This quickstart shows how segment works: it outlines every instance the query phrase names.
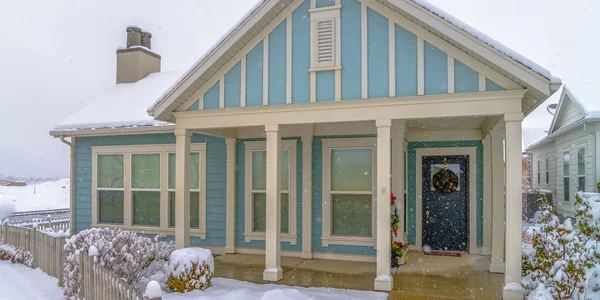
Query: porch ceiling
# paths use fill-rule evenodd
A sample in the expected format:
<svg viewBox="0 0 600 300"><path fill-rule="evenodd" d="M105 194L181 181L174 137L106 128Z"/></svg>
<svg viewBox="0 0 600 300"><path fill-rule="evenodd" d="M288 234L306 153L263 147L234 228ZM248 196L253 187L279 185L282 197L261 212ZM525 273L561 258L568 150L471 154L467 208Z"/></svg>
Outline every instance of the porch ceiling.
<svg viewBox="0 0 600 300"><path fill-rule="evenodd" d="M465 117L463 118L448 118L426 119L415 119L407 121L407 131L428 131L451 130L458 130L481 129L486 121L487 117Z"/></svg>

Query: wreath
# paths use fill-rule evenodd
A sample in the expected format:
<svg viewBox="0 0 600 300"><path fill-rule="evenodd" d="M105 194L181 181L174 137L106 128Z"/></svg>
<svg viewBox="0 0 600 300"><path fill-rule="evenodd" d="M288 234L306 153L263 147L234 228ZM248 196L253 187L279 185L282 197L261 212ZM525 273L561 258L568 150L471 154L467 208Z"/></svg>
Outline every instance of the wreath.
<svg viewBox="0 0 600 300"><path fill-rule="evenodd" d="M432 181L434 187L436 191L444 193L450 193L456 191L458 187L458 177L452 171L447 168L447 161L445 158L443 164L443 169L434 174Z"/></svg>

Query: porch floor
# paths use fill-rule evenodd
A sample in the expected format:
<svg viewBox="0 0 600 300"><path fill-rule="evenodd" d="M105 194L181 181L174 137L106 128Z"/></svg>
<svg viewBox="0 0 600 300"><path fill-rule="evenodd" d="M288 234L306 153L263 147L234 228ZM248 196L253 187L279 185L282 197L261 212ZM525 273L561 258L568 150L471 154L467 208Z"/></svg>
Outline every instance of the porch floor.
<svg viewBox="0 0 600 300"><path fill-rule="evenodd" d="M426 256L421 252L410 251L408 255L407 264L393 271L394 277L394 286L393 291L389 293L388 300L408 299L501 299L504 278L503 274L492 274L487 271L490 260L489 256L467 255L459 257ZM281 261L284 277L278 284L307 287L323 287L360 290L373 290L376 267L375 263L365 262L353 262L315 259L309 260L291 257L282 257ZM215 277L222 277L258 283L265 283L262 279L262 274L264 270L264 256L248 254L228 254L215 257Z"/></svg>

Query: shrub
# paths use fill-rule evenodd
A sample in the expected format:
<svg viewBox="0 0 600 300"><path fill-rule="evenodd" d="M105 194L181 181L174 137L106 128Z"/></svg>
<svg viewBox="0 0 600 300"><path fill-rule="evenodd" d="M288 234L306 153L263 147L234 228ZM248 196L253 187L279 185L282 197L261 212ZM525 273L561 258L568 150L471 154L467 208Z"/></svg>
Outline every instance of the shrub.
<svg viewBox="0 0 600 300"><path fill-rule="evenodd" d="M160 270L174 248L173 243L159 242L157 236L154 241L147 237L137 235L135 232L118 229L97 228L82 231L66 240L64 249L65 257L63 276L65 295L69 298L79 298L80 293L79 258L80 253L87 255L90 247L94 246L99 254L94 259L103 267L137 289L139 289L145 285L149 277Z"/></svg>
<svg viewBox="0 0 600 300"><path fill-rule="evenodd" d="M184 248L172 252L170 256L169 261L165 266L165 270L167 275L167 287L172 290L183 293L183 292L195 290L203 290L211 286L211 283L214 272L214 261L210 250L201 248Z"/></svg>
<svg viewBox="0 0 600 300"><path fill-rule="evenodd" d="M17 248L11 245L5 244L0 244L0 260L12 261L12 263L17 263L25 265L32 268L32 263L33 255L28 251L24 251L23 249Z"/></svg>

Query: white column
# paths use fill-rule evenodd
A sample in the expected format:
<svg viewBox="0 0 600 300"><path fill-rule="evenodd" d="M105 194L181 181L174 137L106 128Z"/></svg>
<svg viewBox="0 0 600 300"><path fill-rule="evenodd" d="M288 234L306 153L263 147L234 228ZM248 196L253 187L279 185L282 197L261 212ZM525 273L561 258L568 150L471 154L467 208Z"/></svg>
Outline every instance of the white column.
<svg viewBox="0 0 600 300"><path fill-rule="evenodd" d="M377 168L376 203L377 211L376 215L377 225L377 247L376 268L377 276L374 283L374 289L381 291L391 291L393 286L393 278L390 274L391 263L390 252L391 239L390 216L391 165L391 119L384 119L380 120L376 120L377 132Z"/></svg>
<svg viewBox="0 0 600 300"><path fill-rule="evenodd" d="M190 220L189 201L190 187L189 164L191 141L191 131L184 129L175 129L176 141L176 200L175 211L176 215L175 226L175 242L178 249L189 247L190 239Z"/></svg>
<svg viewBox="0 0 600 300"><path fill-rule="evenodd" d="M283 275L280 263L280 192L280 165L279 161L280 157L280 146L279 148L280 139L278 129L279 125L266 125L265 128L267 140L266 143L266 202L266 234L265 257L265 269L263 275L264 281L277 281L281 280Z"/></svg>
<svg viewBox="0 0 600 300"><path fill-rule="evenodd" d="M483 147L483 178L484 182L483 197L483 240L482 255L491 255L492 241L492 206L491 208L492 200L492 159L491 138L489 132L482 141Z"/></svg>
<svg viewBox="0 0 600 300"><path fill-rule="evenodd" d="M392 128L392 191L397 198L394 206L397 211L399 222L398 237L393 237L393 241L403 241L405 229L404 226L404 203L403 199L404 195L404 146L405 124L405 120L394 120Z"/></svg>
<svg viewBox="0 0 600 300"><path fill-rule="evenodd" d="M224 251L226 253L235 253L235 220L236 222L235 213L235 194L236 150L236 138L226 138L227 152L226 182L226 245Z"/></svg>
<svg viewBox="0 0 600 300"><path fill-rule="evenodd" d="M313 129L311 124L301 136L302 144L302 212L302 247L301 258L308 259L312 259L312 151Z"/></svg>
<svg viewBox="0 0 600 300"><path fill-rule="evenodd" d="M505 137L506 156L506 253L505 285L521 284L521 233L522 227L521 223L522 213L521 188L522 182L522 129L521 124L523 117L522 113L505 114L506 138ZM524 299L521 292L504 290L503 299Z"/></svg>
<svg viewBox="0 0 600 300"><path fill-rule="evenodd" d="M491 132L492 180L492 249L490 271L494 273L504 273L505 267L504 258L505 224L505 188L504 184L505 178L504 151L504 147L503 143L504 137L504 125L501 121Z"/></svg>

